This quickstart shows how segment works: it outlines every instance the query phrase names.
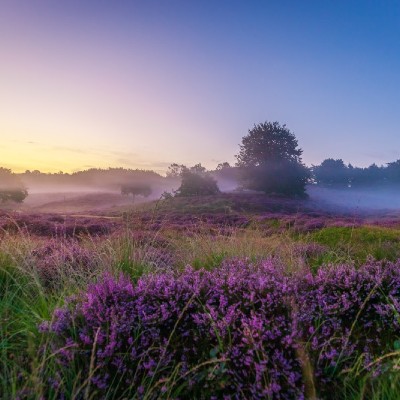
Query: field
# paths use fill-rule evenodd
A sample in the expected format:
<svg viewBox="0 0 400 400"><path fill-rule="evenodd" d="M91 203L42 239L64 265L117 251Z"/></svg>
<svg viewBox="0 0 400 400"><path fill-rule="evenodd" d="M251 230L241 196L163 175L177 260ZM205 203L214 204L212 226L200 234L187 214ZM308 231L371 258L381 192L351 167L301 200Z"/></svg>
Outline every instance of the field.
<svg viewBox="0 0 400 400"><path fill-rule="evenodd" d="M312 200L291 200L259 194L235 193L186 199L176 198L139 204L112 194L85 193L36 197L19 209L4 209L0 214L0 399L298 399L399 399L400 393L400 215L393 211L368 212L339 211Z"/></svg>

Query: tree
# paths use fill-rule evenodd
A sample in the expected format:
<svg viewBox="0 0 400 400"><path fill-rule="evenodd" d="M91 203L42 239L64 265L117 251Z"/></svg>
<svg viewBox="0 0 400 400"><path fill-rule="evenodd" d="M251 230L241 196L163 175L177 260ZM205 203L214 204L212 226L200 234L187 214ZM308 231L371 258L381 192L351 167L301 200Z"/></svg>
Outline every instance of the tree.
<svg viewBox="0 0 400 400"><path fill-rule="evenodd" d="M121 194L123 195L127 195L132 194L133 200L134 200L136 195L140 195L147 198L152 192L151 187L145 184L126 184L121 186Z"/></svg>
<svg viewBox="0 0 400 400"><path fill-rule="evenodd" d="M189 196L212 195L216 194L220 192L216 181L206 170L201 164L196 164L195 166L190 168L184 167L181 172L181 185L177 191L175 195L184 197Z"/></svg>
<svg viewBox="0 0 400 400"><path fill-rule="evenodd" d="M13 201L18 203L22 203L28 194L27 190L24 187L17 176L9 169L4 168L0 168L0 201L3 203L10 201Z"/></svg>
<svg viewBox="0 0 400 400"><path fill-rule="evenodd" d="M242 142L239 153L236 157L237 159L237 165L241 171L240 178L243 188L262 191L266 193L274 193L288 195L298 195L303 196L305 193L305 186L309 178L309 171L302 163L301 159L302 151L298 146L297 138L285 125L281 125L277 122L267 122L256 125L249 131L248 135L242 138Z"/></svg>
<svg viewBox="0 0 400 400"><path fill-rule="evenodd" d="M354 176L354 167L349 168L345 165L342 159L335 159L329 158L324 160L321 164L312 168L315 179L318 184L333 185L345 185L347 186L350 182L352 172Z"/></svg>
<svg viewBox="0 0 400 400"><path fill-rule="evenodd" d="M17 203L22 203L24 200L28 195L28 193L26 189L21 188L19 189L12 189L10 190L0 189L0 200L3 204L4 203L8 201L13 201Z"/></svg>
<svg viewBox="0 0 400 400"><path fill-rule="evenodd" d="M286 161L301 162L302 150L298 148L298 143L293 133L283 125L282 126L277 122L265 122L254 126L254 128L250 130L248 135L242 138L242 142L239 153L236 157L238 166L261 166L267 162Z"/></svg>
<svg viewBox="0 0 400 400"><path fill-rule="evenodd" d="M220 171L224 170L229 169L231 168L230 164L227 162L221 162L223 163L219 163L216 168L216 171Z"/></svg>
<svg viewBox="0 0 400 400"><path fill-rule="evenodd" d="M391 162L387 164L386 170L386 174L387 180L391 183L399 183L400 181L400 160L396 160L398 161Z"/></svg>
<svg viewBox="0 0 400 400"><path fill-rule="evenodd" d="M175 163L172 163L168 168L168 170L166 174L167 178L177 178L181 177L182 171L186 168L184 165Z"/></svg>
<svg viewBox="0 0 400 400"><path fill-rule="evenodd" d="M349 178L351 186L367 186L380 185L385 182L385 168L378 166L374 163L367 168L353 167L349 164L348 166Z"/></svg>

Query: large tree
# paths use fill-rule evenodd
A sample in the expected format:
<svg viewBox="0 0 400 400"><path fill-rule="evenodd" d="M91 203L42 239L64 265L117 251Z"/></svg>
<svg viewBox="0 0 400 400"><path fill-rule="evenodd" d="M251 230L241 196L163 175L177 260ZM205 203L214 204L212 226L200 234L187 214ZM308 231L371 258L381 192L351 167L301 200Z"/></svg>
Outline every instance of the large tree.
<svg viewBox="0 0 400 400"><path fill-rule="evenodd" d="M241 170L241 180L244 188L262 191L269 193L274 193L288 195L305 195L305 186L309 178L309 171L302 163L301 156L303 151L298 147L298 143L295 136L285 125L281 125L277 122L270 122L266 122L255 125L242 140L239 154L236 156L237 160L237 165Z"/></svg>

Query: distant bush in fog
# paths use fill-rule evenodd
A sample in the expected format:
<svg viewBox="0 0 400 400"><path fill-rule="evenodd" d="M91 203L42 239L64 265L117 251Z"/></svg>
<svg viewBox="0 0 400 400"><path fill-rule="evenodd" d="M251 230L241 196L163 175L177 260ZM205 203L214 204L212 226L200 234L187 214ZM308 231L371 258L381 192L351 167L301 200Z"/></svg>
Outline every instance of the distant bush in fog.
<svg viewBox="0 0 400 400"><path fill-rule="evenodd" d="M18 203L22 203L24 200L28 195L28 193L26 189L22 189L6 190L0 189L0 200L3 204L4 203L8 201L12 201Z"/></svg>
<svg viewBox="0 0 400 400"><path fill-rule="evenodd" d="M197 164L189 169L185 166L179 166L176 164L172 164L171 167L175 166L179 167L179 175L181 179L181 184L176 193L177 196L183 196L181 197L189 196L212 195L216 194L220 192L216 180L206 170L201 164Z"/></svg>
<svg viewBox="0 0 400 400"><path fill-rule="evenodd" d="M146 197L150 196L152 192L151 187L145 184L127 184L121 186L121 194L126 195L132 194L133 198L137 195L140 195Z"/></svg>
<svg viewBox="0 0 400 400"><path fill-rule="evenodd" d="M27 190L24 188L17 175L16 175L9 169L4 168L0 168L0 201L3 203L10 201L13 201L18 203L22 203L28 194Z"/></svg>

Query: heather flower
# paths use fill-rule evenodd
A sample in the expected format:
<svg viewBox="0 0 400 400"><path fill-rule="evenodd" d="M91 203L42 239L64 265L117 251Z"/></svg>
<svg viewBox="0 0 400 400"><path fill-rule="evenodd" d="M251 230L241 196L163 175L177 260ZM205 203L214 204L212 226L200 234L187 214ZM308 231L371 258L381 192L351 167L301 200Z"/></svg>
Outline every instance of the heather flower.
<svg viewBox="0 0 400 400"><path fill-rule="evenodd" d="M88 372L91 352L96 342L96 375L91 383L99 395L121 376L126 384L137 388L169 377L172 371L178 371L178 379L187 383L187 392L195 396L207 390L211 393L237 397L237 392L256 399L268 396L276 398L301 397L301 371L292 346L292 336L290 314L287 297L292 295L291 289L281 271L268 261L257 266L238 260L225 264L220 268L213 271L195 270L188 268L179 275L168 273L144 276L134 286L127 278L121 277L116 280L107 275L97 284L90 286L87 292L56 312L49 330L56 335L53 345L64 350L58 355L61 365L67 365L69 361L81 365ZM162 394L161 386L155 397Z"/></svg>
<svg viewBox="0 0 400 400"><path fill-rule="evenodd" d="M302 340L307 341L313 359L315 372L321 388L328 388L337 378L341 370L348 368L360 357L364 358L364 368L368 369L371 365L371 361L391 351L393 339L400 335L399 306L398 300L400 296L400 263L380 263L369 260L367 264L357 269L350 265L330 266L319 269L315 276L309 275L299 282L296 296L299 307L297 317L302 330L299 334Z"/></svg>
<svg viewBox="0 0 400 400"><path fill-rule="evenodd" d="M84 276L93 273L98 265L98 257L89 250L81 246L78 241L70 240L64 240L50 239L45 244L33 250L31 254L34 268L42 282L47 286L52 287L58 284L60 279L66 274L70 276L75 275L79 275L80 279Z"/></svg>
<svg viewBox="0 0 400 400"><path fill-rule="evenodd" d="M60 365L67 366L80 365L82 376L88 376L93 348L96 373L91 382L92 391L99 397L111 393L117 398L128 386L139 396L145 396L148 389L152 387L152 398L162 397L164 392L170 394L179 386L185 397L280 399L304 398L305 385L304 362L310 362L320 394L324 395L324 389L341 382L340 372L352 366L357 359L363 359L363 369L377 375L384 369L375 360L391 350L393 338L400 336L400 264L369 262L357 270L353 265L329 266L320 269L316 274L286 276L281 266L270 259L255 265L245 260L232 260L211 271L187 269L178 274L171 271L143 276L134 284L124 276L116 279L108 275L80 296L69 300L63 308L55 311L52 322L41 327L52 333L52 343ZM114 384L122 379L124 388ZM308 354L307 361L301 352Z"/></svg>

